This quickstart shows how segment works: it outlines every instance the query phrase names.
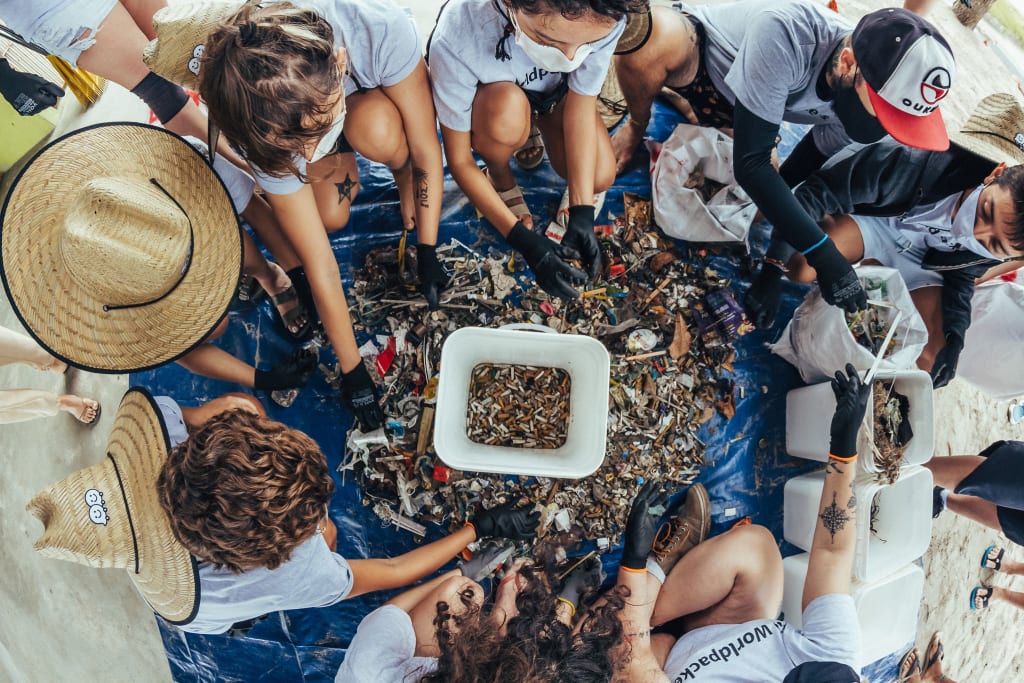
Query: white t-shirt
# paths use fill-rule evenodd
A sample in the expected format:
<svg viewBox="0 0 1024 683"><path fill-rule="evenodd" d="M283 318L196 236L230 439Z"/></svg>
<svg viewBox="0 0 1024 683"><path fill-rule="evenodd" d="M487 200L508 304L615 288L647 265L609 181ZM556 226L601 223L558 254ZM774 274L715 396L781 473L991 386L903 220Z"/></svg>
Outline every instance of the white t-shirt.
<svg viewBox="0 0 1024 683"><path fill-rule="evenodd" d="M316 534L293 549L290 559L274 570L259 568L236 574L227 568L217 569L202 560L198 562L199 585L199 604L195 619L179 628L192 633L217 634L227 632L234 623L275 611L329 606L344 599L350 593L353 581L350 567L344 558L330 550L321 534ZM187 439L188 435L180 408L171 397L159 396L155 400L167 426L171 449Z"/></svg>
<svg viewBox="0 0 1024 683"><path fill-rule="evenodd" d="M335 683L412 683L424 675L436 670L437 660L431 657L418 657L414 655L416 639L411 619L405 611L393 605L385 605L368 614L361 622L346 652L346 656L335 678Z"/></svg>
<svg viewBox="0 0 1024 683"><path fill-rule="evenodd" d="M831 101L822 100L817 91L818 79L838 45L853 31L853 26L837 13L812 0L789 0L769 3L762 0L743 0L728 4L703 5L698 7L681 6L683 10L695 16L705 28L707 41L704 51L708 73L717 90L731 103L741 101L747 109L765 121L816 124L813 133L816 145L823 154L830 155L851 142L833 109Z"/></svg>
<svg viewBox="0 0 1024 683"><path fill-rule="evenodd" d="M514 82L525 90L541 93L549 93L557 89L563 75L538 68L516 43L514 34L504 35L508 20L504 7L499 11L494 0L449 0L443 8L430 38L428 55L435 106L440 124L454 131L466 132L470 131L472 104L479 85L497 82ZM569 89L581 95L596 96L600 93L617 41L626 25L623 17L606 37L591 45L592 51L577 69L569 73L567 83ZM501 41L510 59L504 60L495 55Z"/></svg>
<svg viewBox="0 0 1024 683"><path fill-rule="evenodd" d="M222 155L217 155L214 159L213 168L224 184L233 203L236 213L240 214L244 212L252 198L255 187L255 181L250 175L227 160ZM208 144L192 136L186 136L184 139L208 159Z"/></svg>
<svg viewBox="0 0 1024 683"><path fill-rule="evenodd" d="M344 81L346 97L362 89L395 86L410 75L422 57L422 46L415 25L409 16L391 0L303 0L298 4L313 9L326 19L333 29L335 47L347 50L349 72ZM299 177L292 175L281 178L268 175L253 167L256 180L267 193L285 195L296 192L304 185ZM307 163L303 157L295 156L294 161L299 171L305 174Z"/></svg>
<svg viewBox="0 0 1024 683"><path fill-rule="evenodd" d="M859 621L852 598L847 594L830 594L818 598L811 602L803 612L803 630L798 630L782 621L766 619L737 624L707 626L687 633L676 642L666 660L665 671L673 683L689 681L722 683L781 682L793 668L807 661L831 661L849 665L859 671L860 645Z"/></svg>

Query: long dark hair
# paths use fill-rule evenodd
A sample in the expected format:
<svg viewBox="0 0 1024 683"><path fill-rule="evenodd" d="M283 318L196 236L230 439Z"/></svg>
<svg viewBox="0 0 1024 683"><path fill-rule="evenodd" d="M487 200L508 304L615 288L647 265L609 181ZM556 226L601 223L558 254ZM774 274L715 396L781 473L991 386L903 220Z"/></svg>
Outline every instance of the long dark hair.
<svg viewBox="0 0 1024 683"><path fill-rule="evenodd" d="M520 571L529 584L515 598L519 614L508 621L505 635L501 634L487 609L481 609L472 602L472 595L462 596L463 609L453 611L447 603L439 603L435 624L440 653L437 670L420 679L422 683L597 683L611 680L617 660L622 653L623 633L618 614L625 602L622 593L616 588L606 594L603 602L595 607L581 608L577 616L582 625L578 633L556 619L557 594L545 577L527 567Z"/></svg>

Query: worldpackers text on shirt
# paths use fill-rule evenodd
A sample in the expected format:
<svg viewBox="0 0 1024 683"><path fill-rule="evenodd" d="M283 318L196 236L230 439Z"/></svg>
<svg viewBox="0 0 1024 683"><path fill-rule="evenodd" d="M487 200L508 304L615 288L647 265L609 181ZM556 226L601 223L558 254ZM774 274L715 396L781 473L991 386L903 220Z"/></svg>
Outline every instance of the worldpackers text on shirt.
<svg viewBox="0 0 1024 683"><path fill-rule="evenodd" d="M672 683L680 683L684 681L698 680L698 673L704 669L711 667L715 664L728 662L730 658L739 656L740 652L748 645L760 643L766 639L780 634L785 631L787 623L779 621L765 623L761 623L751 628L723 646L716 646L708 649L707 654L691 659L686 668L678 672Z"/></svg>

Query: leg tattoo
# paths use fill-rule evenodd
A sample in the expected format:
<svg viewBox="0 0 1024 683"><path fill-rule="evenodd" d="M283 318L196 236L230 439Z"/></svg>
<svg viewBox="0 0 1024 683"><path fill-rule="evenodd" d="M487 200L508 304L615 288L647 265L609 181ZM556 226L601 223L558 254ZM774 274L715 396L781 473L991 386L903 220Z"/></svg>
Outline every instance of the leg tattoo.
<svg viewBox="0 0 1024 683"><path fill-rule="evenodd" d="M358 180L354 181L351 178L350 174L346 173L345 180L335 184L338 190L339 197L337 202L340 204L347 200L348 200L351 205L353 190L358 187Z"/></svg>
<svg viewBox="0 0 1024 683"><path fill-rule="evenodd" d="M412 170L414 185L414 192L415 198L419 206L423 208L429 208L429 188L428 173L423 169L414 166Z"/></svg>

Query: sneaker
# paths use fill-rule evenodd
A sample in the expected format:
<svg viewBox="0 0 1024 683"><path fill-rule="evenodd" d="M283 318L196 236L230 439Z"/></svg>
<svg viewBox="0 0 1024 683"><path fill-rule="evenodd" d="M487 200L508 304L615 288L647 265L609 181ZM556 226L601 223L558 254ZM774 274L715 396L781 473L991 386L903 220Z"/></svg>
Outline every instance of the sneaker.
<svg viewBox="0 0 1024 683"><path fill-rule="evenodd" d="M667 576L681 557L706 539L710 526L710 503L708 493L702 484L696 483L688 490L683 507L675 517L662 525L659 529L652 547L652 553L658 565Z"/></svg>
<svg viewBox="0 0 1024 683"><path fill-rule="evenodd" d="M937 518L945 508L941 494L944 489L936 485L933 489L933 502L932 519Z"/></svg>

